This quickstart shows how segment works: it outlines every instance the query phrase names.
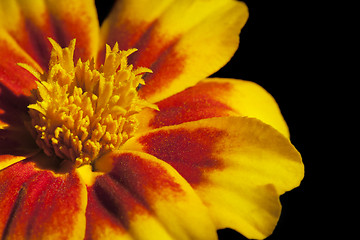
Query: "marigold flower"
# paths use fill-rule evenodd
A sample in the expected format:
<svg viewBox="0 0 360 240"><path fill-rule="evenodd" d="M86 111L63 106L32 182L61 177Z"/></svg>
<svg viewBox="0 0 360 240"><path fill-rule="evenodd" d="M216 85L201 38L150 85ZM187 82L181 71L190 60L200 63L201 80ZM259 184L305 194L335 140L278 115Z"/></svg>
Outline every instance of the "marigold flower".
<svg viewBox="0 0 360 240"><path fill-rule="evenodd" d="M176 1L118 0L100 28L94 1L47 0L11 1L0 0L0 235L2 239L217 239L216 229L232 228L249 238L264 239L273 232L281 212L280 195L298 186L303 178L304 170L300 155L290 142L288 128L273 97L255 83L234 79L206 78L228 62L238 47L240 31L249 16L246 4L233 0L182 0Z"/></svg>

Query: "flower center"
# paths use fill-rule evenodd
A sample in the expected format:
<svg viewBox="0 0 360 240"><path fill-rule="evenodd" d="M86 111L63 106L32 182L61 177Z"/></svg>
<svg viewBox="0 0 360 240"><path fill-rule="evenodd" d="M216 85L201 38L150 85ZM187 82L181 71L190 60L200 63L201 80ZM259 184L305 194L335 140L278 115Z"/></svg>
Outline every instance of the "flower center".
<svg viewBox="0 0 360 240"><path fill-rule="evenodd" d="M106 55L104 64L97 69L95 67L94 58L83 63L80 58L74 66L73 57L75 46L75 39L71 41L68 47L62 49L54 40L49 39L53 47L49 64L49 69L47 73L41 74L26 64L20 64L38 78L37 87L32 93L34 102L28 106L36 142L48 156L56 156L62 159L70 160L78 167L85 164L89 164L104 153L118 148L134 134L138 125L138 121L135 115L146 107L157 109L156 105L149 103L138 97L137 88L140 84L145 84L142 78L142 74L152 71L146 68L133 69L133 65L128 65L127 57L137 49L130 49L126 51L119 51L117 43L112 49L106 44Z"/></svg>

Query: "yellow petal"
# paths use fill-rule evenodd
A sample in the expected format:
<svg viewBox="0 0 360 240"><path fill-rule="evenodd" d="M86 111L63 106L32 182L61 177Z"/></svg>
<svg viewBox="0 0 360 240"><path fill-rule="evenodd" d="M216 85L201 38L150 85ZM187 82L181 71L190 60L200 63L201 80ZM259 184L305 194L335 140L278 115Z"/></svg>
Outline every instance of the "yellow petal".
<svg viewBox="0 0 360 240"><path fill-rule="evenodd" d="M130 62L136 66L147 67L153 70L153 74L144 75L146 85L139 90L140 95L152 102L158 101L195 84L202 79L217 71L229 61L238 47L240 30L244 25L248 16L247 8L244 3L232 0L216 1L218 0L202 1L198 0L160 1L155 4L149 0L134 1L126 0L117 2L109 17L105 21L101 29L102 41L113 44L117 41L121 49L135 48L139 50L130 58Z"/></svg>
<svg viewBox="0 0 360 240"><path fill-rule="evenodd" d="M85 186L75 172L58 175L54 174L50 171L37 169L34 163L29 161L18 163L0 172L0 180L1 184L0 193L0 205L2 210L0 213L0 236L5 239L83 239L85 234L85 211L87 199L87 192Z"/></svg>
<svg viewBox="0 0 360 240"><path fill-rule="evenodd" d="M299 154L291 144L289 140L273 128L254 118L238 117L223 117L200 120L157 129L133 138L124 144L122 148L131 150L144 151L170 164L188 181L208 207L215 223L218 228L230 227L240 232L248 238L263 238L269 235L275 227L279 217L281 207L278 199L279 195L296 187L300 184L304 174L304 168Z"/></svg>
<svg viewBox="0 0 360 240"><path fill-rule="evenodd" d="M247 81L232 79L209 78L202 81L196 85L161 101L156 103L160 111L149 109L141 112L138 117L141 121L139 131L146 131L160 127L174 125L186 122L215 117L230 116L244 116L256 118L273 127L283 134L284 136L289 137L288 127L282 116L278 106L273 97L260 86L255 83Z"/></svg>
<svg viewBox="0 0 360 240"><path fill-rule="evenodd" d="M98 170L111 170L103 175L96 178L95 182L89 189L89 202L87 212L87 237L100 239L117 238L123 237L127 240L130 236L135 239L217 239L216 230L205 207L188 183L168 164L150 155L141 152L117 151L108 154L99 159L94 166Z"/></svg>
<svg viewBox="0 0 360 240"><path fill-rule="evenodd" d="M94 56L97 52L98 45L99 25L94 1L80 0L76 1L66 0L61 1L51 0L35 0L31 1L23 0L12 0L14 1L0 0L0 29L8 33L18 44L23 49L46 70L50 54L51 47L46 38L50 37L64 47L68 45L69 41L75 38L77 39L77 50L75 53L75 61L79 58L88 59Z"/></svg>

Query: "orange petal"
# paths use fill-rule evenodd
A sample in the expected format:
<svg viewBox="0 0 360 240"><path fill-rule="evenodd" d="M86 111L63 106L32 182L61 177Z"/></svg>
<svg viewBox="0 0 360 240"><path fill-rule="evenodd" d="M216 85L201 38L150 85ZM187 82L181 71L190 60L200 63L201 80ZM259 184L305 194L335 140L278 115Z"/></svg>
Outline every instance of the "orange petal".
<svg viewBox="0 0 360 240"><path fill-rule="evenodd" d="M240 31L247 19L248 13L245 4L232 0L216 1L218 0L205 1L181 0L183 1L163 0L155 2L148 0L135 1L125 0L117 2L109 17L105 20L101 29L102 42L112 45L117 41L121 49L126 49L134 47L140 50L130 57L129 61L136 66L148 67L153 70L154 74L148 74L144 77L146 84L139 90L139 94L150 101L155 102L181 91L220 69L224 65L228 62L238 47ZM104 50L99 54L103 58Z"/></svg>
<svg viewBox="0 0 360 240"><path fill-rule="evenodd" d="M17 95L23 94L28 95L30 94L30 90L36 87L35 81L36 79L33 75L26 70L16 64L19 63L25 63L30 65L41 71L41 69L38 65L18 44L9 34L2 29L0 29L0 91L1 95L7 88L12 92ZM10 100L5 101L0 103L2 104L7 103L12 104Z"/></svg>
<svg viewBox="0 0 360 240"><path fill-rule="evenodd" d="M75 58L87 59L94 56L97 51L98 43L99 25L94 1L80 0L76 1L66 0L62 1L50 0L35 0L31 1L21 0L14 1L0 0L0 28L3 32L7 32L32 58L38 62L43 69L47 68L50 55L51 46L48 41L48 37L52 38L64 47L68 45L69 41L75 38L77 39L77 46L75 54Z"/></svg>
<svg viewBox="0 0 360 240"><path fill-rule="evenodd" d="M160 111L150 109L146 109L138 115L138 119L141 119L140 131L145 131L165 126L169 126L191 121L214 117L233 116L246 116L256 118L272 126L286 136L289 135L287 126L283 118L276 102L271 95L255 83L241 80L211 78L201 81L196 85L161 101L155 104L159 107Z"/></svg>
<svg viewBox="0 0 360 240"><path fill-rule="evenodd" d="M278 199L279 195L298 186L303 177L304 171L300 155L287 139L276 130L256 119L241 117L223 117L200 120L157 129L131 139L123 145L123 149L143 151L165 161L175 168L193 187L208 207L218 228L230 227L236 229L249 238L264 238L272 232L279 218L281 207Z"/></svg>
<svg viewBox="0 0 360 240"><path fill-rule="evenodd" d="M152 239L216 239L216 232L205 207L187 183L172 167L150 155L144 153L119 151L110 153L104 156L94 165L97 170L108 170L110 166L111 171L97 178L93 186L89 187L89 197L87 211L87 225L86 238L91 239L114 239L122 237L121 239L149 239L150 235ZM193 219L197 219L194 225Z"/></svg>
<svg viewBox="0 0 360 240"><path fill-rule="evenodd" d="M2 239L83 239L85 231L86 188L75 173L70 173L62 175L56 175L51 172L37 169L32 162L20 162L0 172L0 235Z"/></svg>

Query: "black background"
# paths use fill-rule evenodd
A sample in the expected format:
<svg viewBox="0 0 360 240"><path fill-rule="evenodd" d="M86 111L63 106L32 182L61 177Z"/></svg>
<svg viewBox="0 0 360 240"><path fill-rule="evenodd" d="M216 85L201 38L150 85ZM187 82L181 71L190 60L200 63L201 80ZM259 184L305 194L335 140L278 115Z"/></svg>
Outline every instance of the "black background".
<svg viewBox="0 0 360 240"><path fill-rule="evenodd" d="M273 234L266 239L272 240L317 239L317 235L322 232L321 227L324 221L322 214L324 204L318 200L322 192L322 184L316 177L319 171L318 162L323 160L317 155L316 145L321 135L320 121L324 104L321 100L317 98L323 79L318 71L319 67L318 56L322 53L316 36L321 29L312 18L314 6L309 3L297 1L267 1L245 0L249 8L250 16L240 35L240 47L230 62L213 76L248 80L258 83L275 97L289 126L292 142L302 155L305 166L305 177L300 187L280 197L283 208L279 222ZM96 1L99 13L100 22L111 8L113 1ZM246 239L236 232L231 230L221 230L219 234L219 239Z"/></svg>

